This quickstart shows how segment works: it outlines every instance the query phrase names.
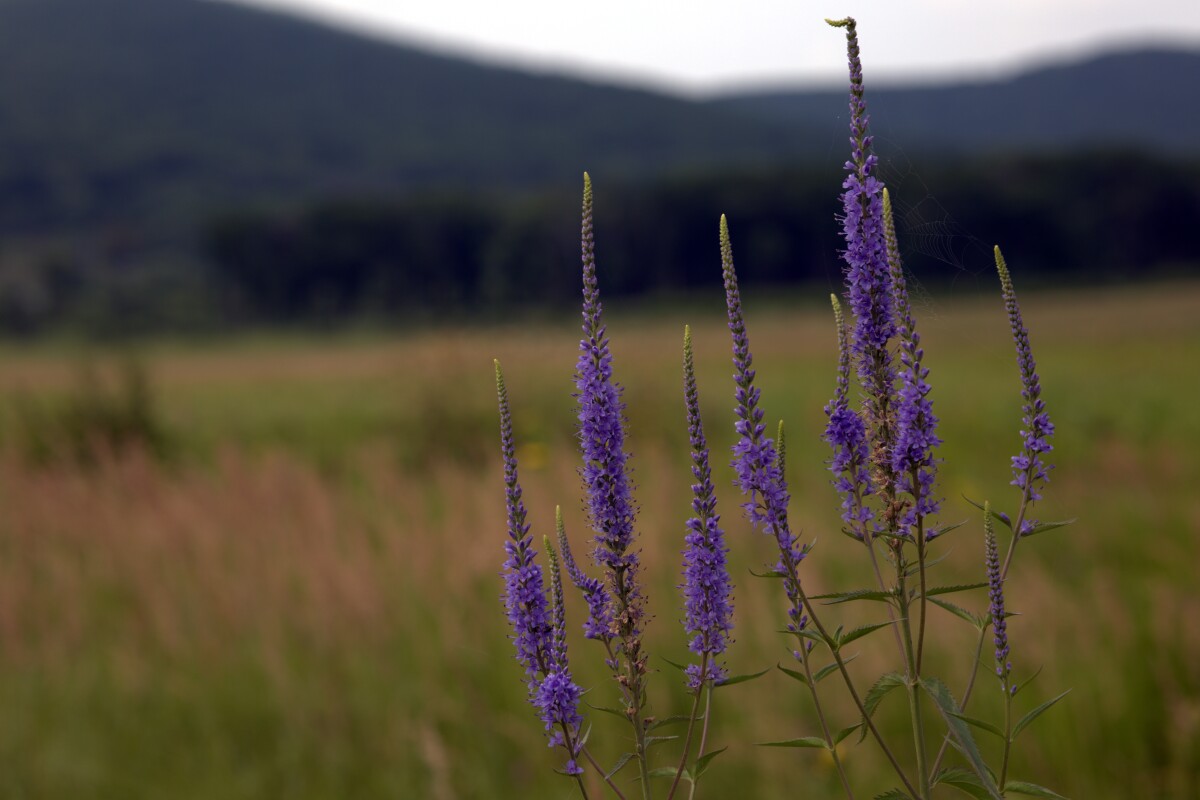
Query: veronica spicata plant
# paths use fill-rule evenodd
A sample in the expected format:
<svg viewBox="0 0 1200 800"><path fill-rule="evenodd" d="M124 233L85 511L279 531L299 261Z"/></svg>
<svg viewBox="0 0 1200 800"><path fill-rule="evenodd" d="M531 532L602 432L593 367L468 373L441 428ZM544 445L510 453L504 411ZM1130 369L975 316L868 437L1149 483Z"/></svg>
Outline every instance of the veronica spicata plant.
<svg viewBox="0 0 1200 800"><path fill-rule="evenodd" d="M720 219L719 245L734 366L735 436L732 465L749 524L769 538L774 554L762 576L782 585L791 663L778 670L804 685L813 705L816 734L761 744L826 751L847 797L854 798L856 777L846 767L839 745L855 735L880 751L899 784L875 800L930 800L944 786L994 800L1017 794L1056 798L1054 791L1009 776L1011 749L1020 732L1064 695L1045 701L1017 719L1016 704L1025 686L1011 657L1005 584L1018 542L1069 523L1035 521L1031 513L1049 479L1052 425L1010 273L998 247L994 256L1016 348L1024 426L1019 453L1011 458L1016 511L1006 514L983 501L981 581L934 585L932 575L943 536L963 525L940 522L938 434L930 377L900 255L889 192L876 173L855 20L830 21L846 31L850 74L850 150L842 196L846 315L838 295L832 297L838 347L837 368L823 438L833 452L827 463L841 504L842 530L862 555L869 587L814 595L806 587L812 544L802 543L791 525L783 423L768 437L764 400L756 378L727 219ZM682 624L694 662L678 665L691 712L656 720L648 711L649 656L643 640L647 614L637 547L636 513L625 433L624 408L602 315L593 236L593 200L590 180L585 173L582 220L583 325L575 374L582 479L595 575L576 560L561 517L556 511L556 546L546 537L549 580L537 562L519 482L508 396L498 362L496 366L508 525L505 604L518 661L525 670L528 696L546 731L549 746L562 751L563 768L585 798L593 785L619 798L637 794L694 797L701 777L721 751L708 748L713 691L766 673L730 677L723 660L734 623L732 586L699 400L690 327L685 329L683 366L684 412L690 442L692 514L682 525ZM615 686L616 706L588 706L616 716L629 726L631 747L610 766L602 766L588 747L590 736L568 660L562 573L587 605L583 637L597 642ZM966 664L961 700L925 664L928 617L936 607L968 622L980 637ZM847 646L885 628L895 668L862 687L848 669ZM995 722L967 715L989 630L994 643L995 678L1003 698L1003 719ZM890 740L874 720L883 698L898 688L906 696L911 742ZM826 619L831 607L850 602L881 603L887 618L849 630ZM855 710L852 719L835 720L823 681L832 676ZM987 609L974 613L946 596L987 589ZM670 741L679 746L678 754L655 767L650 749ZM682 736L661 736L657 730L670 723L684 726ZM637 766L636 787L620 776L630 762ZM998 738L996 748L980 746L974 731ZM995 523L1010 531L1003 557ZM984 755L996 751L998 769Z"/></svg>

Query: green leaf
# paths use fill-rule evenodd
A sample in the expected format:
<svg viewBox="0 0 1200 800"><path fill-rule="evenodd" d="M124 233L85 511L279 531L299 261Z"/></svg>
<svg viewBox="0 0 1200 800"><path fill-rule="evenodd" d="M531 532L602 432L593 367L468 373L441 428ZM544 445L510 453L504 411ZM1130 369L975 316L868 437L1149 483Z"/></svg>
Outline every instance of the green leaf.
<svg viewBox="0 0 1200 800"><path fill-rule="evenodd" d="M831 593L810 596L812 600L827 600L825 606L858 600L871 600L889 602L893 600L895 596L894 591L884 591L876 589L861 589L851 591Z"/></svg>
<svg viewBox="0 0 1200 800"><path fill-rule="evenodd" d="M672 667L682 672L686 672L686 666L666 658L662 658L663 661Z"/></svg>
<svg viewBox="0 0 1200 800"><path fill-rule="evenodd" d="M729 747L724 747L707 753L697 759L695 766L695 776L697 780L706 772L710 764L717 756L726 751Z"/></svg>
<svg viewBox="0 0 1200 800"><path fill-rule="evenodd" d="M804 673L784 667L780 664L776 664L778 669L789 676L808 686L810 685L808 678Z"/></svg>
<svg viewBox="0 0 1200 800"><path fill-rule="evenodd" d="M929 597L928 600L932 603L969 622L978 629L981 630L986 626L986 622L980 617L953 603L934 597Z"/></svg>
<svg viewBox="0 0 1200 800"><path fill-rule="evenodd" d="M690 722L691 717L687 715L677 715L655 721L648 726L646 730L651 731L671 725ZM700 714L696 719L699 721L703 720L704 716Z"/></svg>
<svg viewBox="0 0 1200 800"><path fill-rule="evenodd" d="M965 525L967 521L963 520L956 523L947 524L936 529L936 539Z"/></svg>
<svg viewBox="0 0 1200 800"><path fill-rule="evenodd" d="M898 687L907 685L906 677L894 671L883 675L872 685L865 696L863 704L866 718L872 717L879 704L890 691ZM864 740L868 730L864 719L859 741Z"/></svg>
<svg viewBox="0 0 1200 800"><path fill-rule="evenodd" d="M623 767L625 767L634 756L634 753L628 752L622 754L614 765L605 776L605 780L610 779L616 775Z"/></svg>
<svg viewBox="0 0 1200 800"><path fill-rule="evenodd" d="M991 796L975 774L962 768L949 768L940 771L933 781L933 786L941 783L951 786L979 800L990 800Z"/></svg>
<svg viewBox="0 0 1200 800"><path fill-rule="evenodd" d="M815 682L819 682L838 669L838 663L835 661L819 669L812 675ZM843 664L849 663L858 657L856 653L855 655L842 659Z"/></svg>
<svg viewBox="0 0 1200 800"><path fill-rule="evenodd" d="M644 744L647 749L652 746L675 740L681 738L677 735L670 735L668 736L649 736L644 738Z"/></svg>
<svg viewBox="0 0 1200 800"><path fill-rule="evenodd" d="M1017 686L1017 689L1014 695L1019 695L1024 688L1033 682L1040 674L1043 668L1040 665L1031 676Z"/></svg>
<svg viewBox="0 0 1200 800"><path fill-rule="evenodd" d="M674 779L677 772L677 767L660 767L649 770L647 774L652 778L667 778Z"/></svg>
<svg viewBox="0 0 1200 800"><path fill-rule="evenodd" d="M1004 788L1005 792L1012 792L1036 797L1047 798L1051 800L1067 800L1066 798L1044 787L1031 783L1020 781L1008 781Z"/></svg>
<svg viewBox="0 0 1200 800"><path fill-rule="evenodd" d="M864 723L860 723L844 728L834 735L834 743L835 745L839 744L860 728L864 727Z"/></svg>
<svg viewBox="0 0 1200 800"><path fill-rule="evenodd" d="M912 800L911 796L906 793L902 790L898 788L894 788L876 796L872 800Z"/></svg>
<svg viewBox="0 0 1200 800"><path fill-rule="evenodd" d="M892 625L899 620L868 625L860 626L837 637L837 650L849 643L865 636L881 628L887 627Z"/></svg>
<svg viewBox="0 0 1200 800"><path fill-rule="evenodd" d="M714 688L723 687L750 681L759 678L771 670L768 668L756 673L732 676L714 684Z"/></svg>
<svg viewBox="0 0 1200 800"><path fill-rule="evenodd" d="M593 710L610 714L618 717L623 720L628 721L629 717L625 712L625 711L609 707L596 706L589 703L584 704Z"/></svg>
<svg viewBox="0 0 1200 800"><path fill-rule="evenodd" d="M929 569L945 560L951 555L952 551L947 551L946 553L934 559L925 561L925 568L927 572ZM919 562L913 564L904 570L904 576L908 577L919 573L921 568Z"/></svg>
<svg viewBox="0 0 1200 800"><path fill-rule="evenodd" d="M829 749L828 745L823 738L814 736L795 738L794 739L769 742L756 743L760 746L781 747L795 747L810 748Z"/></svg>
<svg viewBox="0 0 1200 800"><path fill-rule="evenodd" d="M1067 690L1059 695L1047 701L1031 711L1021 718L1015 725L1012 732L1012 737L1014 741L1021 731L1043 713L1068 694L1071 690Z"/></svg>
<svg viewBox="0 0 1200 800"><path fill-rule="evenodd" d="M781 579L786 577L786 573L776 570L760 573L756 572L752 569L749 570L751 575L758 578L773 579Z"/></svg>
<svg viewBox="0 0 1200 800"><path fill-rule="evenodd" d="M1006 737L1000 729L994 725L985 721L970 717L964 714L954 712L953 715L959 719L975 727L990 733L998 737L1002 740Z"/></svg>
<svg viewBox="0 0 1200 800"><path fill-rule="evenodd" d="M955 715L961 712L948 687L938 679L922 678L920 683L941 713L953 737L992 800L1004 800L1001 795L966 724Z"/></svg>
<svg viewBox="0 0 1200 800"><path fill-rule="evenodd" d="M1068 526L1076 522L1076 517L1068 520L1052 522L1043 522L1036 525L1032 528L1021 535L1021 538L1025 538L1042 533Z"/></svg>
<svg viewBox="0 0 1200 800"><path fill-rule="evenodd" d="M982 511L987 510L993 518L997 520L1011 530L1012 526L1011 518L1007 514L995 510L989 507L985 509L985 505L969 498L964 495L964 499L969 503Z"/></svg>
<svg viewBox="0 0 1200 800"><path fill-rule="evenodd" d="M963 584L944 586L928 589L925 594L927 598L939 595L947 594L988 587L988 582L976 582L978 583Z"/></svg>

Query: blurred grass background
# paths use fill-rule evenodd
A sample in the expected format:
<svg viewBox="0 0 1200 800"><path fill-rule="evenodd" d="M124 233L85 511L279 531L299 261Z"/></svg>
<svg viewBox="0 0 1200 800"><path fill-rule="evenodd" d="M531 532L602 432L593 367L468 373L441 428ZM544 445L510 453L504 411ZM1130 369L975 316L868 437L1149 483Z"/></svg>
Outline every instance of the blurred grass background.
<svg viewBox="0 0 1200 800"><path fill-rule="evenodd" d="M499 601L504 519L491 358L501 358L510 387L524 484L536 535L551 532L554 506L561 503L575 547L586 550L573 438L572 370L578 337L574 319L403 336L267 337L209 344L157 343L138 352L82 354L51 343L0 351L0 796L116 798L569 797L524 694ZM1200 283L1027 294L1023 304L1057 434L1053 478L1037 516L1079 522L1022 544L1008 585L1013 659L1018 674L1043 673L1018 703L1027 708L1070 687L1073 693L1022 736L1012 773L1075 798L1200 797L1200 596L1195 587L1200 525ZM758 671L788 659L778 587L747 574L772 558L769 540L746 530L726 462L733 421L728 338L718 292L699 306L609 316L617 377L625 386L650 607L653 714L663 717L686 710L678 675L659 658L686 659L676 582L690 484L679 369L683 323L693 327L701 395L737 587L736 639L728 657L733 672ZM1008 461L1018 445L1020 386L999 294L924 299L920 320L942 433L944 519L971 521L943 542L945 582L979 579L983 536L967 496L1012 509ZM820 437L835 364L833 327L822 293L747 298L748 325L768 415L786 419L795 524L820 543L803 567L814 590L867 586L861 547L840 535ZM831 765L813 752L756 748L753 742L814 734L817 728L801 688L775 673L717 693L712 747L730 746L702 783L704 797L839 797ZM934 669L960 694L973 632L945 613L935 618ZM572 660L591 702L604 706L615 696L595 648L578 634L583 610L572 596ZM845 759L864 796L892 785L874 746L846 743ZM890 665L888 638L863 639L853 672L866 684ZM627 734L615 720L599 718L591 742L606 762L616 760ZM879 719L900 738L908 730L903 702L890 697ZM984 674L970 713L996 715L998 697ZM828 616L864 621L883 610L835 607ZM974 611L987 607L982 591L957 598ZM840 725L855 721L847 705L833 702Z"/></svg>

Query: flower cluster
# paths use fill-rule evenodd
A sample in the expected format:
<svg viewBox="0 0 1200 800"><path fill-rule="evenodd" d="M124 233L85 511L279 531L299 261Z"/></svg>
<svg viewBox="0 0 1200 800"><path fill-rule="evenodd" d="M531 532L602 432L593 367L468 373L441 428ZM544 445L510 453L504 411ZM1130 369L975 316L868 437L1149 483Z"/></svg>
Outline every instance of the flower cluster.
<svg viewBox="0 0 1200 800"><path fill-rule="evenodd" d="M860 414L849 406L849 353L846 328L841 305L836 296L831 295L836 325L839 357L835 395L825 408L828 421L824 437L833 449L834 455L830 463L830 470L835 476L834 485L842 497L842 520L848 524L847 532L855 538L863 540L870 535L873 512L863 501L873 493L868 467L868 451L865 424Z"/></svg>
<svg viewBox="0 0 1200 800"><path fill-rule="evenodd" d="M998 245L995 249L995 257L1002 288L1002 292L1016 347L1018 365L1022 382L1023 422L1025 429L1021 431L1023 446L1021 453L1012 458L1013 485L1021 489L1024 497L1030 502L1041 499L1040 485L1048 481L1047 471L1053 467L1045 462L1043 455L1054 449L1047 440L1054 432L1054 425L1050 420L1041 396L1040 380L1030 345L1028 331L1025 327L1007 266ZM1020 533L1027 533L1036 523L1028 519Z"/></svg>
<svg viewBox="0 0 1200 800"><path fill-rule="evenodd" d="M990 504L985 504L984 514L985 538L985 562L989 592L989 610L992 624L995 649L996 673L1006 691L1014 691L1015 687L1009 688L1008 678L1012 670L1012 664L1008 660L1009 650L1007 632L1007 617L1003 589L1003 579L994 529Z"/></svg>
<svg viewBox="0 0 1200 800"><path fill-rule="evenodd" d="M718 682L727 676L724 666L716 663L715 657L724 652L732 621L731 587L726 560L727 550L716 510L716 500L709 461L709 452L700 416L690 329L685 327L684 362L685 402L691 448L692 472L694 478L692 508L695 517L688 519L683 565L684 569L685 630L694 635L689 644L691 652L704 656L704 665L688 665L688 687L695 691L707 681Z"/></svg>

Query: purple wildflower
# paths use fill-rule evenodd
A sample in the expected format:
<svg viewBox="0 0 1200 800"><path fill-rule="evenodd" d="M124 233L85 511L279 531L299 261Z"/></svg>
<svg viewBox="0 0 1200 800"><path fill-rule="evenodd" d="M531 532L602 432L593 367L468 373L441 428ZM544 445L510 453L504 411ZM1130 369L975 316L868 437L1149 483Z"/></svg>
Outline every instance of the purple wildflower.
<svg viewBox="0 0 1200 800"><path fill-rule="evenodd" d="M547 673L552 663L552 627L546 604L542 569L535 561L517 469L508 396L498 360L495 365L501 429L501 444L505 477L508 537L504 547L508 558L503 565L506 586L505 607L513 632L513 639L518 660L525 668L531 698L535 697L538 690L538 675Z"/></svg>
<svg viewBox="0 0 1200 800"><path fill-rule="evenodd" d="M842 518L849 526L847 533L863 541L868 534L873 516L871 509L865 505L864 499L873 493L868 467L868 454L865 425L859 413L849 407L849 352L845 323L840 303L835 294L831 296L837 331L839 357L835 395L825 408L828 421L824 437L835 452L829 468L835 477L833 484L842 497Z"/></svg>
<svg viewBox="0 0 1200 800"><path fill-rule="evenodd" d="M634 591L633 580L638 561L636 554L629 551L633 538L634 507L624 451L623 406L620 387L612 381L612 359L603 322L596 274L592 222L592 190L589 176L585 175L581 238L583 270L583 335L576 369L579 433L583 454L582 478L587 492L590 520L597 533L595 557L598 563L621 577L622 585L613 588L621 598Z"/></svg>
<svg viewBox="0 0 1200 800"><path fill-rule="evenodd" d="M572 678L567 659L564 598L559 564L556 552L547 538L544 542L550 564L553 617L553 636L547 672L539 687L534 701L550 736L550 746L563 745L568 751L568 761L564 770L569 774L581 774L582 770L574 760L578 753L579 727L582 721L578 708L582 691Z"/></svg>
<svg viewBox="0 0 1200 800"><path fill-rule="evenodd" d="M729 327L732 334L737 422L734 426L739 438L733 448L734 460L732 464L737 474L737 482L743 493L750 497L742 506L752 525L775 537L782 554L791 554L793 562L798 562L804 555L795 546L787 521L788 492L786 482L778 464L775 445L772 439L765 436L764 413L758 404L762 393L753 384L755 373L741 306L727 221L723 214L720 223L720 238Z"/></svg>
<svg viewBox="0 0 1200 800"><path fill-rule="evenodd" d="M1025 327L1006 263L998 246L995 249L995 257L1002 288L1002 292L1016 346L1017 360L1021 376L1023 405L1023 447L1020 454L1011 458L1014 478L1011 483L1022 490L1023 503L1041 500L1040 485L1048 481L1048 470L1053 467L1044 461L1043 455L1054 449L1047 440L1056 430L1047 413L1041 394L1040 380L1029 342L1028 331ZM1024 534L1036 525L1035 520L1026 520L1019 533Z"/></svg>
<svg viewBox="0 0 1200 800"><path fill-rule="evenodd" d="M574 559L566 534L560 506L556 510L556 531L563 565L573 585L581 592L588 607L589 615L584 627L585 638L606 640L614 636L609 596L603 581L586 575Z"/></svg>
<svg viewBox="0 0 1200 800"><path fill-rule="evenodd" d="M937 462L932 452L942 442L936 434L937 420L928 397L931 388L926 380L930 371L922 365L923 353L916 329L896 239L890 196L884 188L883 199L885 237L895 313L899 319L900 357L902 368L899 372L900 385L895 408L895 438L892 451L892 467L902 488L912 496L912 502L899 522L909 529L906 534L911 536L913 526L939 510L940 502L932 496Z"/></svg>
<svg viewBox="0 0 1200 800"><path fill-rule="evenodd" d="M732 620L731 586L726 561L727 550L716 510L715 490L712 483L708 449L700 415L690 328L685 328L684 351L684 387L694 478L692 508L695 515L686 522L688 532L685 538L684 565L685 630L695 634L688 646L692 652L707 657L703 675L699 664L687 666L688 687L695 692L706 682L718 682L727 676L725 666L716 664L715 657L724 652Z"/></svg>
<svg viewBox="0 0 1200 800"><path fill-rule="evenodd" d="M1009 650L1006 626L1006 615L1003 591L1003 580L992 520L990 504L985 503L984 514L986 558L986 565L989 588L990 611L994 635L996 674L1001 681L1005 691L1009 691L1008 679L1013 666L1008 660Z"/></svg>

